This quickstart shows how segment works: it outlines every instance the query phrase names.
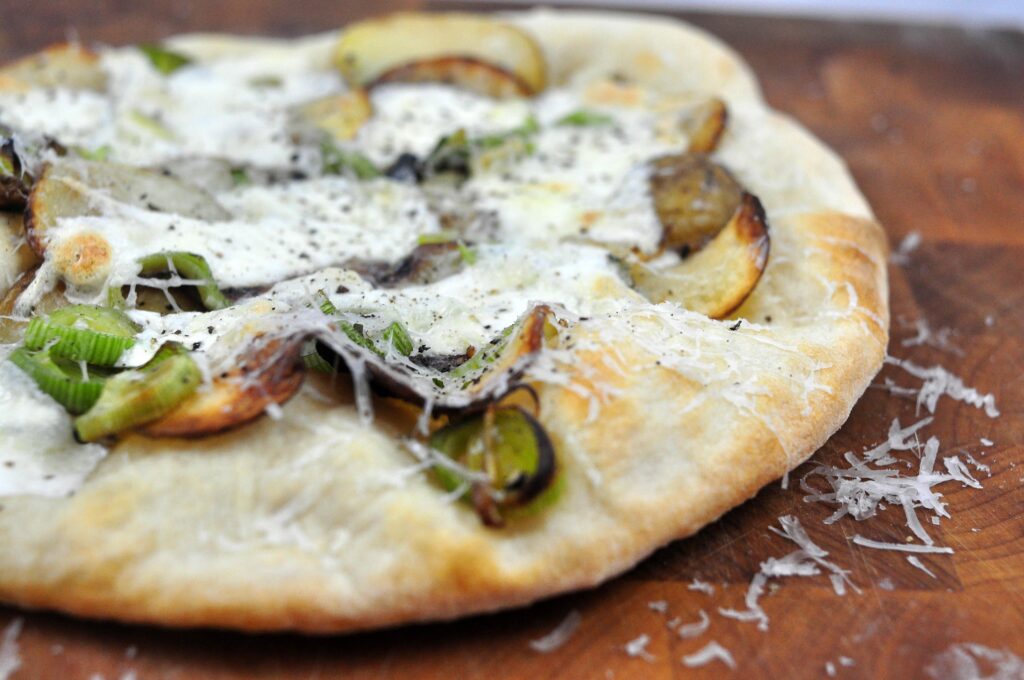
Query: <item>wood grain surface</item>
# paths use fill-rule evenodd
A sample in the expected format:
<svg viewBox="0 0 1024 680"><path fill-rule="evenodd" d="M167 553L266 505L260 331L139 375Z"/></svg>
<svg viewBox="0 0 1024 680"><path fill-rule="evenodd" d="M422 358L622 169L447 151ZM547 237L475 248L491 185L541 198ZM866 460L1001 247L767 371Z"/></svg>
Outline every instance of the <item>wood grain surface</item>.
<svg viewBox="0 0 1024 680"><path fill-rule="evenodd" d="M898 507L862 522L821 523L831 509L804 502L801 490L775 484L695 537L663 548L629 573L592 591L564 596L524 609L445 624L418 626L346 637L252 636L206 631L174 631L100 623L0 607L0 632L16 619L24 625L16 641L21 665L10 678L211 678L619 678L728 677L729 669L720 662L689 669L680 660L714 639L733 654L739 677L844 678L956 677L955 660L973 659L982 674L1004 669L1001 678L1024 677L1024 615L1024 240L1024 37L1022 33L705 15L684 16L728 41L752 64L772 105L795 116L844 156L895 244L914 230L924 239L903 265L890 267L893 317L892 354L928 366L940 364L983 392L994 392L1002 417L992 420L975 408L944 399L927 433L941 438L943 454L966 451L991 468L980 490L949 483L941 488L953 517L929 528L937 543L955 548L954 555L921 555L934 578L908 564L903 554L862 548L849 541L853 534L902 543L909 533ZM362 15L421 2L376 3L243 1L165 3L7 0L0 4L0 58L10 58L64 38L71 26L84 41L135 42L195 29L292 35L331 28ZM836 563L848 569L861 592L836 596L825 576L775 580L761 601L771 621L768 630L718 615L718 607L742 608L748 582L766 558L788 554L795 546L767 530L782 514L794 514ZM871 388L843 427L812 460L841 465L842 453L882 442L892 418L913 422L914 402ZM581 626L563 647L548 655L533 652L528 643L553 629L573 609L581 613ZM934 329L950 328L952 348L903 345L922 318ZM682 640L665 625L672 616L695 622L701 609L711 615L710 630L696 639ZM649 636L648 659L628 656L625 644L643 634ZM715 585L714 596L687 587L695 577ZM881 376L914 385L902 370L889 366ZM649 609L652 601L667 602L667 614Z"/></svg>

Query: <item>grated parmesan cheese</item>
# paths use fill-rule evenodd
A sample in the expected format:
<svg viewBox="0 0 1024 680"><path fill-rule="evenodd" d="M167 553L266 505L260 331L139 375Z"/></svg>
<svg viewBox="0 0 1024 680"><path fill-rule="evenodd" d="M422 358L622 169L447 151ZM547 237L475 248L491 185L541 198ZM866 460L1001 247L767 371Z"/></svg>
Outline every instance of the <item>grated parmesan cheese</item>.
<svg viewBox="0 0 1024 680"><path fill-rule="evenodd" d="M998 650L976 643L959 643L953 645L934 657L932 661L925 669L928 675L936 680L1018 680L1024 676L1024 660L1007 649Z"/></svg>
<svg viewBox="0 0 1024 680"><path fill-rule="evenodd" d="M910 254L918 248L922 241L922 235L917 231L912 231L905 236L890 257L890 261L894 264L902 266L909 264Z"/></svg>
<svg viewBox="0 0 1024 680"><path fill-rule="evenodd" d="M715 590L714 586L707 582L694 578L687 587L688 590L702 592L710 596L715 595Z"/></svg>
<svg viewBox="0 0 1024 680"><path fill-rule="evenodd" d="M945 327L933 330L927 320L923 318L918 318L911 324L916 330L917 336L903 339L900 345L904 347L910 347L927 345L963 357L965 352L952 341L951 336L955 333L951 328ZM904 326L909 325L901 320Z"/></svg>
<svg viewBox="0 0 1024 680"><path fill-rule="evenodd" d="M650 637L646 634L642 634L626 643L624 647L627 655L632 658L641 658L648 662L654 661L656 657L647 652L647 647L650 642Z"/></svg>
<svg viewBox="0 0 1024 680"><path fill-rule="evenodd" d="M529 643L530 648L539 653L550 653L562 647L572 636L578 628L582 620L581 615L578 610L573 609L558 626L545 636L531 641Z"/></svg>
<svg viewBox="0 0 1024 680"><path fill-rule="evenodd" d="M897 366L925 382L916 392L918 413L922 405L931 413L934 413L938 400L944 395L983 410L991 418L999 417L1000 413L996 406L994 397L991 393L981 394L974 388L967 387L961 379L940 366L922 367L910 361L888 356L884 363ZM887 384L896 394L908 394L911 390Z"/></svg>
<svg viewBox="0 0 1024 680"><path fill-rule="evenodd" d="M883 550L887 550L920 553L939 553L950 554L955 553L953 549L949 547L914 544L906 544L876 541L871 539L867 539L857 534L852 537L852 542L860 546Z"/></svg>
<svg viewBox="0 0 1024 680"><path fill-rule="evenodd" d="M699 620L693 623L677 625L676 631L680 638L685 639L698 637L708 630L710 623L710 618L703 609L699 611Z"/></svg>
<svg viewBox="0 0 1024 680"><path fill-rule="evenodd" d="M790 576L813 576L821 573L820 567L832 572L830 578L834 590L838 596L844 595L848 584L856 593L861 591L849 579L849 571L842 568L826 559L829 553L821 548L810 539L796 517L787 515L779 518L781 530L769 526L773 532L796 543L800 548L780 558L771 557L760 565L760 570L753 578L749 586L744 601L747 609L719 608L719 613L726 617L742 621L757 621L759 631L768 630L768 616L758 602L769 579Z"/></svg>
<svg viewBox="0 0 1024 680"><path fill-rule="evenodd" d="M683 665L687 667L697 667L706 665L716 660L720 661L732 670L736 670L736 664L730 652L715 641L711 641L698 651L683 657L682 660Z"/></svg>
<svg viewBox="0 0 1024 680"><path fill-rule="evenodd" d="M913 555L908 555L906 559L908 563L927 574L933 578L938 578L935 574L923 564L919 558Z"/></svg>
<svg viewBox="0 0 1024 680"><path fill-rule="evenodd" d="M15 671L21 667L18 639L23 626L23 618L14 618L5 629L3 635L0 639L0 680L8 680Z"/></svg>

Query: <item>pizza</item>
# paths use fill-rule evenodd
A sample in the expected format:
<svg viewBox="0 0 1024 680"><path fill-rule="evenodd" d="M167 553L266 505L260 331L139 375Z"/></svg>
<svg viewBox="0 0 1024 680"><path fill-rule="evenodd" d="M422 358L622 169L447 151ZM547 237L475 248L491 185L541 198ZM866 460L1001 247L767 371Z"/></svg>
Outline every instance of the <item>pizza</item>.
<svg viewBox="0 0 1024 680"><path fill-rule="evenodd" d="M664 543L692 534L806 459L841 425L884 359L888 328L885 236L839 158L798 125L765 105L751 72L731 50L693 27L663 18L571 11L501 14L396 14L294 41L193 34L126 48L62 44L0 68L0 282L4 293L0 323L0 600L134 622L256 630L347 631L489 611L592 585L623 572Z"/></svg>

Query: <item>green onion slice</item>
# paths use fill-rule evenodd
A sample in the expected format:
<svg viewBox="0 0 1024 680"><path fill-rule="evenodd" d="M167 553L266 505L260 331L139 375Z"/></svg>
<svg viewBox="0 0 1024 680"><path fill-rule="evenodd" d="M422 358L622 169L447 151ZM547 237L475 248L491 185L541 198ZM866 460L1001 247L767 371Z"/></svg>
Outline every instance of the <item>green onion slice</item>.
<svg viewBox="0 0 1024 680"><path fill-rule="evenodd" d="M142 268L140 275L148 277L168 273L176 273L182 278L201 282L196 287L203 305L209 310L219 310L230 306L230 302L223 294L215 282L208 264L202 256L185 252L175 251L158 253L141 258L138 261Z"/></svg>
<svg viewBox="0 0 1024 680"><path fill-rule="evenodd" d="M340 148L329 139L325 139L321 144L322 160L322 170L324 174L341 175L353 175L360 180L367 180L376 178L382 175L381 171L364 155L356 151Z"/></svg>
<svg viewBox="0 0 1024 680"><path fill-rule="evenodd" d="M394 349L404 356L409 356L412 352L414 348L413 342L403 325L399 322L395 321L388 326L382 333L382 339L387 343L394 347Z"/></svg>
<svg viewBox="0 0 1024 680"><path fill-rule="evenodd" d="M138 49L148 58L150 62L157 71L164 75L169 75L183 67L192 63L192 59L182 54L175 52L157 44L148 43L139 45Z"/></svg>
<svg viewBox="0 0 1024 680"><path fill-rule="evenodd" d="M89 374L88 369L66 359L54 357L47 351L33 351L22 347L15 350L8 357L11 362L31 377L41 390L52 397L69 411L76 414L89 410L101 395L105 381L103 376Z"/></svg>
<svg viewBox="0 0 1024 680"><path fill-rule="evenodd" d="M136 109L132 109L128 114L130 120L139 127L143 129L148 133L156 137L166 140L174 140L174 134L166 125L156 118Z"/></svg>
<svg viewBox="0 0 1024 680"><path fill-rule="evenodd" d="M557 121L555 125L562 126L588 127L599 126L614 124L614 119L609 115L585 109L580 109L564 116Z"/></svg>
<svg viewBox="0 0 1024 680"><path fill-rule="evenodd" d="M321 355L317 349L317 344L315 340L309 340L304 343L301 352L301 357L304 364L308 369L322 373L335 373L334 367Z"/></svg>
<svg viewBox="0 0 1024 680"><path fill-rule="evenodd" d="M32 319L27 328L24 341L27 348L33 350L47 348L55 356L81 361L100 366L113 366L124 352L135 344L135 334L141 329L123 312L111 308L89 305L72 305L58 309L46 316Z"/></svg>
<svg viewBox="0 0 1024 680"><path fill-rule="evenodd" d="M543 427L534 417L518 407L501 407L447 426L433 433L429 442L431 448L452 459L458 466L434 465L434 471L442 487L453 492L465 488L462 498L471 502L485 524L498 527L508 518L530 514L553 503L560 491L562 485L556 480L558 467L553 444ZM484 481L476 474L471 480L460 469L482 474Z"/></svg>
<svg viewBox="0 0 1024 680"><path fill-rule="evenodd" d="M183 349L172 347L160 351L147 365L138 370L125 371L109 379L95 404L86 412L75 420L75 431L82 441L94 441L132 428L159 418L167 414L196 390L202 379L200 370L192 358Z"/></svg>

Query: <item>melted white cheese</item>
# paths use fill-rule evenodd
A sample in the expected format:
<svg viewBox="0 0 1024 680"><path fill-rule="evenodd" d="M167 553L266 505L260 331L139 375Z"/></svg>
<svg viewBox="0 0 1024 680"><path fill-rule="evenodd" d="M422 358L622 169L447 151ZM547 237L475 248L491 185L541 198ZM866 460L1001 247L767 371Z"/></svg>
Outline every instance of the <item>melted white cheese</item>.
<svg viewBox="0 0 1024 680"><path fill-rule="evenodd" d="M618 276L605 250L594 247L562 245L541 250L504 245L476 247L476 262L458 273L431 284L392 289L375 288L352 272L338 270L280 284L267 297L294 306L310 303L316 290L324 290L338 309L358 316L370 335L378 333L394 321L400 321L406 328L415 346L440 354L462 353L469 347L482 348L537 303L556 304L579 316L601 313L622 307L622 299L633 295Z"/></svg>
<svg viewBox="0 0 1024 680"><path fill-rule="evenodd" d="M27 494L47 496L64 496L75 490L107 453L100 445L77 443L72 436L71 419L65 409L39 390L28 376L6 360L0 360L0 497Z"/></svg>
<svg viewBox="0 0 1024 680"><path fill-rule="evenodd" d="M107 89L103 93L65 88L40 88L22 92L0 92L0 119L18 130L46 133L65 145L94 151L106 146L111 160L137 165L157 165L181 158L201 156L221 158L240 165L311 170L320 161L316 147L297 143L292 136L293 109L298 105L343 90L341 77L322 63L319 49L259 50L191 64L167 75L159 73L137 48L102 49L99 62L107 77Z"/></svg>
<svg viewBox="0 0 1024 680"><path fill-rule="evenodd" d="M340 177L324 177L312 180L265 187L254 186L219 195L217 200L234 214L231 220L211 222L132 207L97 195L103 215L62 218L50 236L51 248L58 249L62 241L86 232L98 233L110 243L116 259L108 285L130 282L138 272L137 258L157 252L182 251L203 254L221 288L266 285L352 259L395 260L415 248L418 236L439 231L438 218L429 212L421 195L411 186L382 180L360 184Z"/></svg>

